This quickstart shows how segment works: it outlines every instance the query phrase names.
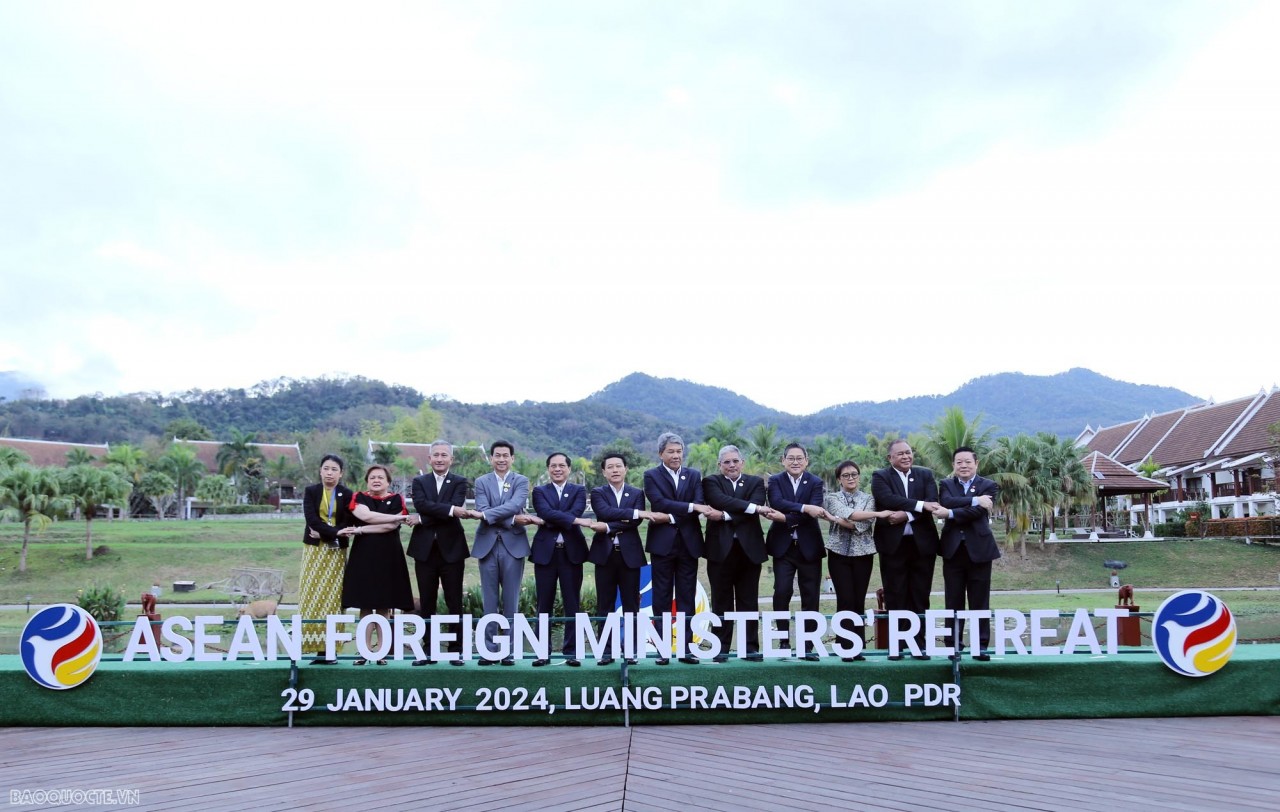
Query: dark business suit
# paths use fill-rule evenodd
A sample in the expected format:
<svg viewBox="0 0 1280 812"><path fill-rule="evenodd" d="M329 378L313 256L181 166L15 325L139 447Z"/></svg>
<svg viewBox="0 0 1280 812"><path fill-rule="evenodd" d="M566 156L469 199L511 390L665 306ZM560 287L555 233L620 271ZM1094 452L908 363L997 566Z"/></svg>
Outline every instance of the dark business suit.
<svg viewBox="0 0 1280 812"><path fill-rule="evenodd" d="M872 475L872 493L877 509L908 512L913 520L908 523L891 525L888 520L877 520L873 534L880 561L880 571L885 594L885 605L887 610L904 610L920 614L928 609L935 559L938 553L938 536L934 516L926 511L917 511L918 503L938 501L938 491L933 472L927 468L913 466L909 471L906 491L896 468L889 467L878 470ZM923 646L923 620L917 640Z"/></svg>
<svg viewBox="0 0 1280 812"><path fill-rule="evenodd" d="M612 612L619 601L624 612L639 612L640 568L647 563L638 528L642 520L634 517L636 511L645 511L645 499L642 489L624 484L620 498L616 497L612 487L606 484L592 489L590 496L592 509L597 519L608 526L608 533L594 533L588 557L594 565L597 600L597 615L604 616Z"/></svg>
<svg viewBox="0 0 1280 812"><path fill-rule="evenodd" d="M305 523L303 542L310 545L327 544L345 549L348 545L348 536L337 536L337 531L350 524L350 517L347 509L352 499L352 491L344 485L339 484L334 488L335 492L333 509L335 521L334 526L328 523L319 515L319 508L323 495L323 483L317 483L304 488L303 510ZM310 534L311 529L317 532L321 538L312 538Z"/></svg>
<svg viewBox="0 0 1280 812"><path fill-rule="evenodd" d="M733 621L723 621L724 613L734 611L759 612L758 596L761 567L768 557L759 515L747 510L753 505L758 508L766 503L766 490L763 478L742 474L735 483L721 473L703 477L703 491L708 505L727 514L725 521L709 521L707 526L705 552L710 583L712 609L723 620L716 633L720 640L722 654L728 654L733 636ZM758 621L747 621L746 652L738 652L740 656L759 653Z"/></svg>
<svg viewBox="0 0 1280 812"><path fill-rule="evenodd" d="M530 559L534 562L537 611L541 614L553 615L557 581L562 595L564 615L572 618L579 612L583 565L589 551L581 527L573 522L581 517L586 507L586 490L580 485L566 482L559 495L553 482L534 488L532 494L533 510L546 523L537 529L531 544ZM575 621L566 621L562 652L573 660L577 658Z"/></svg>
<svg viewBox="0 0 1280 812"><path fill-rule="evenodd" d="M673 592L676 611L685 613L686 619L682 633L685 648L692 647L691 621L695 608L698 562L705 552L700 514L689 510L690 504L704 504L701 473L695 469L681 467L674 479L669 468L661 465L644 472L644 490L652 511L666 513L674 517L674 523L649 523L646 536L646 551L651 555L652 595L654 618L665 625L665 619L660 617L671 613Z"/></svg>
<svg viewBox="0 0 1280 812"><path fill-rule="evenodd" d="M452 514L452 507L464 507L469 483L467 479L451 472L446 473L442 487L438 492L434 471L414 478L411 488L412 501L422 522L412 529L407 554L415 560L415 575L420 599L420 616L427 620L436 613L439 592L443 591L447 614L461 615L465 562L469 554L465 533L460 519ZM461 652L461 641L456 640L448 644L449 651ZM429 643L430 625L428 621L427 632Z"/></svg>
<svg viewBox="0 0 1280 812"><path fill-rule="evenodd" d="M826 553L821 527L817 519L802 512L805 505L823 506L824 486L821 479L806 471L801 474L798 486L794 486L790 474L785 471L770 477L768 484L769 505L786 515L784 520L772 522L766 540L767 551L774 561L773 610L789 611L793 593L793 580L798 580L801 611L818 611L822 568L821 562ZM789 630L789 621L779 621L779 630Z"/></svg>
<svg viewBox="0 0 1280 812"><path fill-rule="evenodd" d="M991 562L1002 556L989 523L988 511L974 504L975 498L985 495L996 501L999 489L996 482L976 475L970 482L968 488L955 476L941 481L939 503L951 511L951 517L944 521L941 538L941 553L943 561L945 608L949 610L965 610L967 595L969 609L990 609ZM990 622L984 620L979 623L979 645L984 651L990 643ZM958 635L963 636L963 621L959 621Z"/></svg>

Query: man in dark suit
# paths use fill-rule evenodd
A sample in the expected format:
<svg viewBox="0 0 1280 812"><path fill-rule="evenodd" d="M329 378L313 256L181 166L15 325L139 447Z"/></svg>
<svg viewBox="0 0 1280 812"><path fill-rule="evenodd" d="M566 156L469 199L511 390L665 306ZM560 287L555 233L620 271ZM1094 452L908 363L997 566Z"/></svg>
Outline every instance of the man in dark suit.
<svg viewBox="0 0 1280 812"><path fill-rule="evenodd" d="M461 615L465 562L469 554L465 533L460 520L468 515L465 505L469 480L450 472L453 460L452 445L437 439L429 449L431 473L418 476L412 481L411 496L420 522L413 528L407 552L413 558L420 603L420 614L428 624L428 636L430 632L430 618L436 613L439 591L442 590L448 615ZM449 651L461 654L461 640L454 640L448 644ZM428 647L428 659L414 661L415 666L431 664ZM465 661L460 658L452 661L452 665L461 666ZM461 629L454 629L455 635L460 635Z"/></svg>
<svg viewBox="0 0 1280 812"><path fill-rule="evenodd" d="M762 564L768 559L760 517L778 520L785 518L779 512L767 506L765 484L762 478L742 473L742 454L736 446L727 445L719 450L718 461L719 472L703 478L703 491L708 504L722 513L722 521L708 521L705 547L712 608L722 621L716 633L721 643L721 652L714 658L718 663L727 661L735 623L723 619L726 612L738 611L755 613L759 611L758 592ZM745 651L738 651L739 656L752 661L761 661L758 621L747 622Z"/></svg>
<svg viewBox="0 0 1280 812"><path fill-rule="evenodd" d="M965 611L967 595L969 610L989 610L992 562L1002 556L990 526L990 514L999 491L996 482L977 475L978 463L976 452L970 447L962 446L953 453L954 476L943 480L940 485L940 505L933 514L944 521L941 539L946 610ZM989 660L990 622L982 619L979 623L979 647L975 660ZM954 634L955 658L959 657L965 621L960 620Z"/></svg>
<svg viewBox="0 0 1280 812"><path fill-rule="evenodd" d="M691 620L695 607L698 561L703 556L704 544L700 515L719 520L723 514L704 503L701 473L695 469L682 467L684 443L678 435L666 432L657 439L660 464L644 472L644 491L654 514L666 514L668 521L652 521L647 529L646 550L651 555L652 599L655 620L670 613L674 591L676 611L686 614L684 626L680 633L682 650L691 647ZM682 664L699 664L700 660L687 650L679 659ZM659 650L657 664L665 665L670 662L665 652ZM665 628L666 618L662 617L661 622Z"/></svg>
<svg viewBox="0 0 1280 812"><path fill-rule="evenodd" d="M805 447L792 442L784 448L783 465L785 470L770 477L768 485L769 505L783 515L772 523L767 536L767 551L774 561L773 610L789 611L793 593L793 581L798 580L802 611L818 611L823 557L826 553L821 527L817 519L826 514L823 505L824 486L822 480L807 471L809 461ZM807 645L804 660L819 661L821 657ZM789 630L789 621L779 621L779 629Z"/></svg>
<svg viewBox="0 0 1280 812"><path fill-rule="evenodd" d="M595 531L588 557L594 565L597 604L596 615L607 616L620 601L622 612L639 613L640 569L647 563L638 528L641 522L650 516L646 509L643 490L627 484L627 461L623 454L606 451L600 466L607 483L593 489L590 495L591 507L598 521L589 526ZM597 661L597 666L607 666L613 662L613 657L605 656ZM635 658L628 658L628 664L635 665Z"/></svg>
<svg viewBox="0 0 1280 812"><path fill-rule="evenodd" d="M932 511L938 507L938 491L933 472L927 468L913 466L914 456L910 444L903 439L890 444L887 467L876 471L872 478L872 494L877 508L894 511L888 519L876 522L873 533L880 564L886 609L908 611L921 614L928 609L935 559L938 553L938 534ZM925 636L922 619L921 630L916 639L921 651L914 659L930 659L923 649ZM902 659L900 653L888 659Z"/></svg>
<svg viewBox="0 0 1280 812"><path fill-rule="evenodd" d="M547 456L547 469L550 482L532 489L532 502L539 521L531 546L530 559L534 562L537 610L541 614L553 615L557 583L562 597L564 615L572 619L580 610L580 597L584 563L589 550L581 527L593 524L582 517L586 507L586 489L569 481L570 463L566 454L557 452ZM567 665L575 667L580 665L576 644L576 622L570 619L565 625L563 647ZM535 668L551 664L548 658L540 658L531 663Z"/></svg>

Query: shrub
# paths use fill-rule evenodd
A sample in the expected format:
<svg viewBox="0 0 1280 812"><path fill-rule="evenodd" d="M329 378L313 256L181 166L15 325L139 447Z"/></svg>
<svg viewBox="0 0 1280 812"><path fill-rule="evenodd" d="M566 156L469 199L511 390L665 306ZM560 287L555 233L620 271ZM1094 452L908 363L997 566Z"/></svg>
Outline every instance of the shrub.
<svg viewBox="0 0 1280 812"><path fill-rule="evenodd" d="M1185 523L1168 522L1155 524L1153 530L1154 535L1158 537L1185 537Z"/></svg>
<svg viewBox="0 0 1280 812"><path fill-rule="evenodd" d="M111 622L118 621L125 608L125 600L122 592L110 586L102 586L95 584L87 588L80 590L77 595L77 605L86 611L99 622Z"/></svg>

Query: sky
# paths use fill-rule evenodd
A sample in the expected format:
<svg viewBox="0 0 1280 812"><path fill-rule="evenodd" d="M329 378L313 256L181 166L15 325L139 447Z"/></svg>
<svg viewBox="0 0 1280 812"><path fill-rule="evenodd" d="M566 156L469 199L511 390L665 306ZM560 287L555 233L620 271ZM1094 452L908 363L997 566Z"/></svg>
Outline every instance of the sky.
<svg viewBox="0 0 1280 812"><path fill-rule="evenodd" d="M1039 2L547 2L529 3L0 3L0 368L40 383L51 397L247 387L268 378L361 375L468 402L575 401L634 371L728 388L770 407L802 415L836 403L947 393L974 377L1011 371L1042 375L1082 366L1127 382L1174 386L1201 398L1234 399L1280 383L1273 346L1280 231L1280 3L1160 0Z"/></svg>

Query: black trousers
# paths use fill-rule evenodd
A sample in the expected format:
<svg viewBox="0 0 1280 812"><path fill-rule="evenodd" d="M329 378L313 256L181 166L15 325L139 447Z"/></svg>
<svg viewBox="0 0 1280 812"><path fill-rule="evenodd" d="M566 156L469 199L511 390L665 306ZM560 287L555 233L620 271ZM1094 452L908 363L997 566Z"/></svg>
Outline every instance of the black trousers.
<svg viewBox="0 0 1280 812"><path fill-rule="evenodd" d="M554 549L551 562L545 565L535 564L534 568L536 595L536 609L539 614L553 615L557 583L562 597L564 614L571 619L565 622L562 652L570 658L577 659L576 634L576 622L572 619L580 610L580 600L583 565L570 563L564 547Z"/></svg>
<svg viewBox="0 0 1280 812"><path fill-rule="evenodd" d="M606 563L595 565L594 572L597 597L596 615L604 616L613 611L619 598L623 612L639 612L640 569L628 566L619 551L615 549L610 554Z"/></svg>
<svg viewBox="0 0 1280 812"><path fill-rule="evenodd" d="M918 551L914 538L904 535L894 553L883 553L879 555L881 577L885 591L885 604L887 610L909 611L921 615L928 609L936 556L924 555ZM923 650L925 634L922 618L920 632L915 638Z"/></svg>
<svg viewBox="0 0 1280 812"><path fill-rule="evenodd" d="M681 634L686 648L692 648L691 621L695 607L698 561L678 538L670 555L651 555L652 595L652 607L655 621L665 628L666 616L671 614L673 596L676 611L685 613L686 617ZM666 652L660 652L660 656L666 656Z"/></svg>
<svg viewBox="0 0 1280 812"><path fill-rule="evenodd" d="M711 588L712 611L721 617L722 623L715 633L720 641L722 654L729 654L733 636L734 621L723 621L725 613L735 611L759 612L759 580L762 567L748 558L736 540L725 560L720 562L708 561L707 567ZM738 654L755 654L760 652L758 621L747 621L746 651Z"/></svg>
<svg viewBox="0 0 1280 812"><path fill-rule="evenodd" d="M793 592L793 580L798 580L800 599L800 607L802 611L818 611L822 570L821 558L811 562L803 561L797 548L794 543L787 554L773 559L775 580L773 595L773 610L778 611L789 611ZM789 632L790 627L789 620L778 621L778 629ZM812 650L812 646L806 646L807 651Z"/></svg>
<svg viewBox="0 0 1280 812"><path fill-rule="evenodd" d="M971 562L965 546L962 542L951 559L943 559L944 593L945 608L949 610L966 610L966 596L969 609L981 610L990 608L991 562ZM990 621L983 620L979 622L979 644L982 651L990 646ZM965 621L959 619L954 640L962 640ZM948 619L947 627L951 628L952 624Z"/></svg>
<svg viewBox="0 0 1280 812"><path fill-rule="evenodd" d="M860 614L865 614L865 600L872 574L874 563L874 554L855 556L845 556L828 550L828 569L836 595L836 611L851 611ZM866 635L864 626L858 626L858 632L865 644Z"/></svg>
<svg viewBox="0 0 1280 812"><path fill-rule="evenodd" d="M438 546L433 545L426 559L415 559L414 567L420 602L420 616L429 621L425 643L431 643L429 619L437 612L439 594L442 590L448 615L462 615L463 580L465 561L447 562L441 557ZM461 641L456 639L447 645L447 651L461 653ZM457 637L462 631L454 624L449 624L451 630Z"/></svg>

